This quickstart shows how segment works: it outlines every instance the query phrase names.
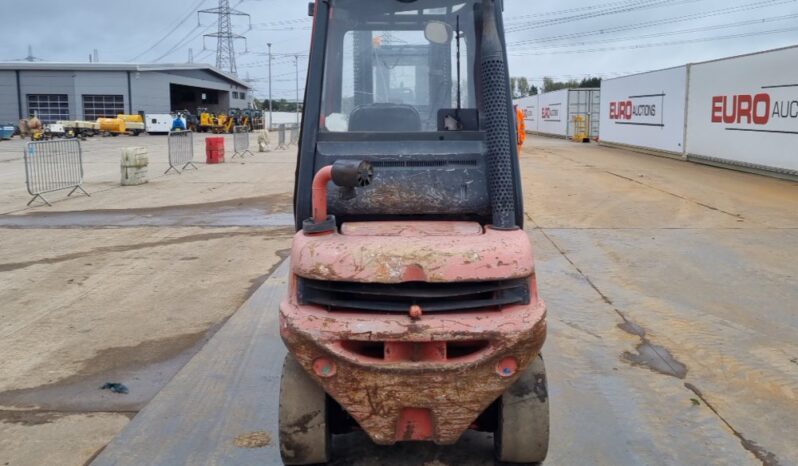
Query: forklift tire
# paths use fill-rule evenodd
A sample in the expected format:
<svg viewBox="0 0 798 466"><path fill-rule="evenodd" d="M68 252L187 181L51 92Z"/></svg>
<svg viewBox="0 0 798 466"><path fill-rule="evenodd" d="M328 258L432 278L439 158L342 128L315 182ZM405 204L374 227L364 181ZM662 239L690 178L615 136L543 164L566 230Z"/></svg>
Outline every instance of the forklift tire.
<svg viewBox="0 0 798 466"><path fill-rule="evenodd" d="M282 371L279 410L279 439L281 456L285 465L299 465L322 464L329 461L330 455L331 436L328 423L327 396L325 392L296 361L292 354L287 354Z"/></svg>
<svg viewBox="0 0 798 466"><path fill-rule="evenodd" d="M538 355L530 366L499 400L499 417L494 439L495 454L499 461L510 463L540 463L544 461L548 452L550 428L549 423L549 401L545 367L542 355Z"/></svg>

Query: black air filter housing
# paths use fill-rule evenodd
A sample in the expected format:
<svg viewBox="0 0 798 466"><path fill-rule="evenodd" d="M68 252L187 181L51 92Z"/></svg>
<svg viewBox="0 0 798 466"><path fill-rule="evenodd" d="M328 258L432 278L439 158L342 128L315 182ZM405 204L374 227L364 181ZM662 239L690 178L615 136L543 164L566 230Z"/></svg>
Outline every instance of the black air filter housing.
<svg viewBox="0 0 798 466"><path fill-rule="evenodd" d="M514 152L512 144L514 132L509 115L510 102L509 89L509 78L504 51L498 27L494 0L485 0L483 4L483 22L480 64L480 73L484 127L487 138L487 173L493 220L493 227L499 229L517 229L516 214L516 206L515 177L513 171L513 156Z"/></svg>

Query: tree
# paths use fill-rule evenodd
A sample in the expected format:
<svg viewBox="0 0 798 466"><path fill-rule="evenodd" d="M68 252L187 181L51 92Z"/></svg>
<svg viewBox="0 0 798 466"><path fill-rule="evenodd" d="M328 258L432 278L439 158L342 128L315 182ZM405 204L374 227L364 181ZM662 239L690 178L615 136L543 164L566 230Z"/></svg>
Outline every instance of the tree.
<svg viewBox="0 0 798 466"><path fill-rule="evenodd" d="M518 78L517 84L518 88L518 93L521 97L526 96L530 95L529 92L529 83L527 78L525 77L520 77L522 78Z"/></svg>
<svg viewBox="0 0 798 466"><path fill-rule="evenodd" d="M580 88L597 88L601 87L602 78L598 77L589 77L582 80L579 85Z"/></svg>
<svg viewBox="0 0 798 466"><path fill-rule="evenodd" d="M576 88L580 87L580 82L575 80L571 80L563 82L554 81L551 77L545 77L544 80L543 92L551 92L563 89L569 89Z"/></svg>
<svg viewBox="0 0 798 466"><path fill-rule="evenodd" d="M274 100L272 107L273 111L278 112L296 112L298 105L294 102L290 102L285 99L278 100ZM256 101L256 108L258 108L266 111L269 110L269 99L265 99L262 101ZM301 110L301 102L299 107Z"/></svg>
<svg viewBox="0 0 798 466"><path fill-rule="evenodd" d="M535 86L530 84L528 78L524 77L511 77L510 80L511 91L513 98L517 98L536 95L539 93L539 89Z"/></svg>

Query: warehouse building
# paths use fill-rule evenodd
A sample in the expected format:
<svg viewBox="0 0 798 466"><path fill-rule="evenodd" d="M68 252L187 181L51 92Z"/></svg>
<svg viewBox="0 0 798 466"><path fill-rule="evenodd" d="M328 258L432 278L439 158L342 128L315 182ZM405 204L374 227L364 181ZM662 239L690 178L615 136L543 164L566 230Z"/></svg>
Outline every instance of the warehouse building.
<svg viewBox="0 0 798 466"><path fill-rule="evenodd" d="M44 63L10 62L0 64L0 121L11 121L36 115L46 123L62 120L94 120L100 117L114 117L118 114L159 113L181 110L196 112L197 108L207 108L212 112L225 112L231 108L248 108L253 101L251 88L247 83L207 65L193 64L166 65L162 64Z"/></svg>

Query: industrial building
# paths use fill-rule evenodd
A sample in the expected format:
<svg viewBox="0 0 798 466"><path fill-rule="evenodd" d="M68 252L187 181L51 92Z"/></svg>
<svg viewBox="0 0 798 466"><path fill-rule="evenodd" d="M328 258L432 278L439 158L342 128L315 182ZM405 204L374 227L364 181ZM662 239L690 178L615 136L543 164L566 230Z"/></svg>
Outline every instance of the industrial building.
<svg viewBox="0 0 798 466"><path fill-rule="evenodd" d="M181 110L195 112L197 108L207 108L212 112L225 112L231 108L248 108L253 101L251 85L208 65L196 64L129 64L8 62L0 64L0 121L11 121L36 115L46 124L60 120L94 120L100 117L114 117L118 114L159 113Z"/></svg>

